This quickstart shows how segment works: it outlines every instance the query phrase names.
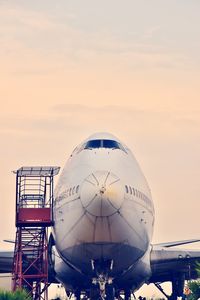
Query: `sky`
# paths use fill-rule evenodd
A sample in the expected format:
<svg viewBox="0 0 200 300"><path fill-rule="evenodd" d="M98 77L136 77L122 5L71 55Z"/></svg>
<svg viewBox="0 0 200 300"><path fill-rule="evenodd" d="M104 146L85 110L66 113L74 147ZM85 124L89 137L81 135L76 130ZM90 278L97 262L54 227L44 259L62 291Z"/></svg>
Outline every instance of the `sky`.
<svg viewBox="0 0 200 300"><path fill-rule="evenodd" d="M0 201L0 248L5 249L10 246L1 242L4 238L15 239L14 209L15 203L15 177L12 171L24 165L57 165L62 167L75 146L90 135L98 131L106 131L114 134L131 148L139 163L146 177L151 189L156 211L156 218L153 243L200 237L199 229L200 189L200 23L200 1L168 0L136 1L104 0L100 1L88 0L59 1L45 0L16 1L0 0L0 135L1 139L0 156L1 175L0 188L1 192Z"/></svg>

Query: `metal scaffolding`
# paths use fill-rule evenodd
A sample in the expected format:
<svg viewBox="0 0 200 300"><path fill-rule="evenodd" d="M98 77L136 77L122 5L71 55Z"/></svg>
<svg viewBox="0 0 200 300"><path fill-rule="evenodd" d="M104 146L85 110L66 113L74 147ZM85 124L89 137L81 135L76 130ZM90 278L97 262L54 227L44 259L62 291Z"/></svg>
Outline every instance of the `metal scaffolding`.
<svg viewBox="0 0 200 300"><path fill-rule="evenodd" d="M48 289L49 284L48 279L48 227L53 226L53 186L54 176L58 174L60 169L59 167L23 167L14 172L16 176L16 235L13 268L13 290L20 289L22 288L27 290L29 295L35 300L48 300Z"/></svg>

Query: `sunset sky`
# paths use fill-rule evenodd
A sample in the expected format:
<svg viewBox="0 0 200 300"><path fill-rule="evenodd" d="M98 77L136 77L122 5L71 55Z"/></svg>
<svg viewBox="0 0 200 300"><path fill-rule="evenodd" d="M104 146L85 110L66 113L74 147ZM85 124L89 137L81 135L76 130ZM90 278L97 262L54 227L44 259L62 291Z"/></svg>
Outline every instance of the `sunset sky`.
<svg viewBox="0 0 200 300"><path fill-rule="evenodd" d="M89 135L97 131L107 131L114 134L132 149L150 185L156 209L156 219L153 242L161 242L200 237L199 213L200 209L200 1L170 0L165 1L157 0L129 0L125 1L113 0L79 0L67 1L37 0L11 1L0 0L0 130L1 136L0 159L1 172L0 193L0 241L5 238L14 239L15 235L14 215L15 195L15 176L10 172L24 165L58 165L62 167L75 146ZM0 242L1 250L10 246Z"/></svg>

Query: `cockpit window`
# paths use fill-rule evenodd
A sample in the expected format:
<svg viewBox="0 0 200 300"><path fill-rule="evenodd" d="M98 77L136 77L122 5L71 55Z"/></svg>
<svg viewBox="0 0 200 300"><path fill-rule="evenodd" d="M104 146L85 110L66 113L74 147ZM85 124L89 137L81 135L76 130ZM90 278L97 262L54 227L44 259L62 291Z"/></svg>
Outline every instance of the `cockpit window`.
<svg viewBox="0 0 200 300"><path fill-rule="evenodd" d="M101 146L101 140L90 140L92 141L88 141L85 145L84 149L96 148L100 148Z"/></svg>
<svg viewBox="0 0 200 300"><path fill-rule="evenodd" d="M120 149L120 144L117 142L113 140L103 140L103 147L106 148Z"/></svg>
<svg viewBox="0 0 200 300"><path fill-rule="evenodd" d="M84 149L102 148L116 149L120 149L126 152L122 145L116 141L112 140L108 140L104 139L106 140L91 140L86 143L84 147Z"/></svg>

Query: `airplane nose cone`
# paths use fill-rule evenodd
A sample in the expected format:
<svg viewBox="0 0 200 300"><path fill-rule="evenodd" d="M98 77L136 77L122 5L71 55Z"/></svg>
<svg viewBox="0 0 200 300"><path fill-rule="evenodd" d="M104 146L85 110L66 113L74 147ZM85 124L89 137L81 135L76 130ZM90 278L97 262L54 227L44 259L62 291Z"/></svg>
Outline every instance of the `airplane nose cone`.
<svg viewBox="0 0 200 300"><path fill-rule="evenodd" d="M121 206L123 201L124 195L124 189L118 177L112 173L107 171L98 171L89 175L84 181L81 187L80 196L81 202L85 210L92 215L98 217L106 217L110 216L115 213Z"/></svg>

